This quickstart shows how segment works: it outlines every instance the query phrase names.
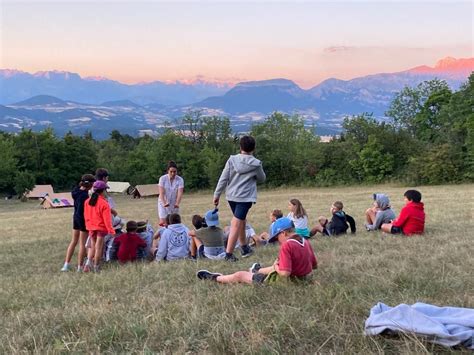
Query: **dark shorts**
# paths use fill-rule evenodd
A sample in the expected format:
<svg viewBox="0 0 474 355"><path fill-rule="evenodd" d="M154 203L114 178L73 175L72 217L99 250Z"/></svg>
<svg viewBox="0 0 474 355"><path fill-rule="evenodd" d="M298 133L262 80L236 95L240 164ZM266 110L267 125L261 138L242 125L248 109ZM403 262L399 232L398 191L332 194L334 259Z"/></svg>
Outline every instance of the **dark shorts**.
<svg viewBox="0 0 474 355"><path fill-rule="evenodd" d="M252 275L252 282L255 284L262 284L266 278L267 276L267 275L260 273L256 273Z"/></svg>
<svg viewBox="0 0 474 355"><path fill-rule="evenodd" d="M78 230L82 232L87 232L85 225L85 222L80 220L80 219L73 218L73 228L74 230Z"/></svg>
<svg viewBox="0 0 474 355"><path fill-rule="evenodd" d="M240 220L246 220L247 214L253 203L251 202L240 202L228 201L228 202L230 206L234 217L235 217Z"/></svg>
<svg viewBox="0 0 474 355"><path fill-rule="evenodd" d="M401 234L403 233L401 228L399 227L392 226L391 229L391 234Z"/></svg>

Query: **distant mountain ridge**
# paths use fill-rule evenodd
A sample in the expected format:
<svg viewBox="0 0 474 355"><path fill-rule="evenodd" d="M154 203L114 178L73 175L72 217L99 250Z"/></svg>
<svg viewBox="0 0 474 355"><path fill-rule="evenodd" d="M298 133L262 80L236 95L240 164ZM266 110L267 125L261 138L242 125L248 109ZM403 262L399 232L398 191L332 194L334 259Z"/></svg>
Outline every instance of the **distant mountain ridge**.
<svg viewBox="0 0 474 355"><path fill-rule="evenodd" d="M167 105L180 105L193 103L211 96L223 94L234 85L230 84L206 82L202 79L192 83L182 83L178 81L171 83L157 81L132 85L125 84L105 78L92 77L82 78L79 74L62 71L41 71L33 74L13 69L0 69L0 104L10 104L25 100L36 95L49 95L76 102L85 102L93 104L99 104L106 101L130 100L139 104L157 103Z"/></svg>
<svg viewBox="0 0 474 355"><path fill-rule="evenodd" d="M207 115L228 116L235 131L247 131L251 125L275 111L301 115L309 125L315 124L319 134L338 134L344 117L365 112L372 112L376 118L382 119L394 95L406 86L414 86L423 81L435 78L446 80L453 89L457 89L474 70L474 58L456 59L448 57L437 62L434 67L420 66L399 72L375 74L348 80L330 78L305 91L291 80L282 78L258 81L241 82L225 90L213 88L197 86L156 82L147 84L127 85L103 78L82 79L78 74L63 72L39 72L34 75L15 70L0 70L0 98L15 96L15 92L29 92L30 87L25 85L23 79L36 85L35 90L40 90L42 84L59 81L63 84L52 88L64 88L63 95L34 95L0 107L0 130L17 131L23 127L39 130L51 125L60 135L70 130L76 133L91 131L99 138L105 138L112 129L118 129L131 134L158 133L165 123L170 124L191 110L198 110ZM204 92L219 92L198 99ZM91 101L80 99L91 95L95 98ZM170 104L179 101L185 104ZM173 101L166 99L173 96ZM80 86L87 82L85 87Z"/></svg>

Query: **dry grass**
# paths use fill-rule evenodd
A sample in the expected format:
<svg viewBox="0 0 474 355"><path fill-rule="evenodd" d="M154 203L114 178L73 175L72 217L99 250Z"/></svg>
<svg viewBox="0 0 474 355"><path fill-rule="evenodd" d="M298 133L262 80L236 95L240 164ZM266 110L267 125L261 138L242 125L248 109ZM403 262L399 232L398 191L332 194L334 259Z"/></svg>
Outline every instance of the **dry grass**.
<svg viewBox="0 0 474 355"><path fill-rule="evenodd" d="M412 238L384 237L378 233L368 233L363 229L364 211L371 203L371 192L388 192L397 212L401 209L404 188L393 186L331 188L317 189L281 189L261 192L258 204L251 209L250 221L258 232L266 230L268 211L273 208L286 209L288 198L295 197L301 199L313 223L320 214L326 214L333 200L341 199L360 227L356 236L312 240L320 265L316 273L317 283L310 285L278 285L263 287L236 285L228 286L198 281L194 273L201 268L229 272L244 269L257 260L265 264L271 263L278 252L274 247L261 248L249 259L233 264L206 261L105 267L101 274L59 273L70 236L72 210L40 210L35 202L0 201L0 353L37 352L110 352L303 353L419 353L447 351L412 336L371 338L363 336L363 325L371 307L380 300L390 305L420 301L441 305L474 307L473 248L472 231L474 185L448 186L421 187L428 217L425 236ZM125 197L116 197L118 210L125 219L156 219L156 199L132 200ZM189 225L192 214L211 208L211 193L186 194L182 204L184 221ZM221 205L221 221L229 220L230 214L227 206Z"/></svg>

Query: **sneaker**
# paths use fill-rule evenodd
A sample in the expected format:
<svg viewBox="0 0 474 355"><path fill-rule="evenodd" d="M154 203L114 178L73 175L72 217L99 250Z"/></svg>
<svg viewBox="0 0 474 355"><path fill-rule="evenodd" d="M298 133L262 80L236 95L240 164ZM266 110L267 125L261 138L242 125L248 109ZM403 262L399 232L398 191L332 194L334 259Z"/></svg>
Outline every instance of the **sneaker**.
<svg viewBox="0 0 474 355"><path fill-rule="evenodd" d="M83 271L83 266L82 265L78 265L77 268L76 272L80 273L81 272Z"/></svg>
<svg viewBox="0 0 474 355"><path fill-rule="evenodd" d="M218 276L222 276L222 274L218 273L214 273L210 272L207 270L199 270L196 275L197 275L198 278L202 280L209 280L216 281Z"/></svg>
<svg viewBox="0 0 474 355"><path fill-rule="evenodd" d="M67 263L65 263L61 270L63 272L67 272L71 270L71 268L69 264Z"/></svg>
<svg viewBox="0 0 474 355"><path fill-rule="evenodd" d="M261 268L261 264L257 262L257 263L252 264L251 268L249 270L252 274L257 273Z"/></svg>
<svg viewBox="0 0 474 355"><path fill-rule="evenodd" d="M88 273L91 272L91 266L89 264L85 264L87 265L84 265L83 270L84 273Z"/></svg>
<svg viewBox="0 0 474 355"><path fill-rule="evenodd" d="M253 250L250 246L246 245L242 245L241 248L241 254L242 258L246 258L252 255L254 251Z"/></svg>
<svg viewBox="0 0 474 355"><path fill-rule="evenodd" d="M99 265L97 265L93 267L93 272L96 273L100 273L100 269Z"/></svg>
<svg viewBox="0 0 474 355"><path fill-rule="evenodd" d="M225 258L224 259L225 261L232 262L237 262L238 260L238 258L234 256L236 255L230 254L226 254Z"/></svg>

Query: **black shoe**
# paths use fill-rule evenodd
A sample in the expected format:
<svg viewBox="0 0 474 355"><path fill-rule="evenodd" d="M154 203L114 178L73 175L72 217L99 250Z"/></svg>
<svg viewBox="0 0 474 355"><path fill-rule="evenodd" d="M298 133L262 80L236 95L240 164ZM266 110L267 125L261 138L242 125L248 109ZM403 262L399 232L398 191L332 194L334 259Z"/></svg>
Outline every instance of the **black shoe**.
<svg viewBox="0 0 474 355"><path fill-rule="evenodd" d="M242 258L246 258L252 255L254 251L253 250L250 246L246 245L242 245L241 248L241 254Z"/></svg>
<svg viewBox="0 0 474 355"><path fill-rule="evenodd" d="M216 281L216 280L218 276L222 276L222 274L218 273L214 273L210 272L207 270L199 270L196 275L197 275L198 278L202 280L209 280Z"/></svg>
<svg viewBox="0 0 474 355"><path fill-rule="evenodd" d="M226 254L225 258L224 259L225 261L232 262L237 262L238 260L238 258L234 256L236 255L230 254Z"/></svg>
<svg viewBox="0 0 474 355"><path fill-rule="evenodd" d="M253 274L258 273L258 272L261 268L261 264L257 262L257 263L252 264L251 268L248 270Z"/></svg>

